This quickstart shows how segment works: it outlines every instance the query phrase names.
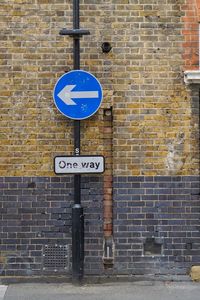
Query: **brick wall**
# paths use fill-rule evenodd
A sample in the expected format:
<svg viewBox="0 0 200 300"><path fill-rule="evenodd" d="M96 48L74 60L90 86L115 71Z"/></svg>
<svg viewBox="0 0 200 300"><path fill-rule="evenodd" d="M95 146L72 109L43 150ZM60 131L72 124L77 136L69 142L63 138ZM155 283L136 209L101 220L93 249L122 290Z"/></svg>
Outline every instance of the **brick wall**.
<svg viewBox="0 0 200 300"><path fill-rule="evenodd" d="M105 3L81 2L81 27L91 29L91 35L82 38L81 68L91 72L100 80L104 91L104 102L99 112L90 119L82 122L82 153L100 154L104 152L103 141L103 133L99 128L103 121L103 108L113 107L113 132L114 174L119 175L168 175L168 173L191 174L194 157L189 146L191 142L191 98L182 81L182 72L186 63L182 58L183 51L182 46L185 41L183 17L187 17L185 0L176 5L168 1L159 5L161 0L156 0L152 4L142 3L114 2L110 0ZM68 37L59 36L59 30L64 27L72 28L72 7L67 0L59 1L53 4L48 1L28 1L20 2L4 0L0 7L2 27L1 36L1 73L1 176L53 176L52 162L54 155L73 153L72 136L72 121L66 119L56 110L52 98L53 88L58 78L66 71L72 69L72 40ZM171 148L175 149L180 142L183 148L178 152L178 163L168 164ZM101 52L101 43L108 40L112 46L112 50L108 55ZM188 44L189 49L194 49L193 45ZM196 8L195 4L189 8Z"/></svg>
<svg viewBox="0 0 200 300"><path fill-rule="evenodd" d="M115 269L121 274L144 275L142 274L169 275L187 275L191 265L199 263L200 258L199 253L200 246L199 223L199 211L200 207L199 196L199 176L145 176L133 177L115 177L114 182L115 191L114 198L115 205L114 214L114 218L116 257Z"/></svg>
<svg viewBox="0 0 200 300"><path fill-rule="evenodd" d="M192 1L186 1L186 2L182 7L182 8L185 13L182 19L183 24L184 28L182 32L183 36L184 36L183 49L183 58L185 62L185 70L194 70L199 68L199 27L200 11L199 6L200 8L200 4L199 0L196 0Z"/></svg>
<svg viewBox="0 0 200 300"><path fill-rule="evenodd" d="M0 218L1 230L1 241L0 274L7 276L30 276L64 274L70 274L71 270L71 209L73 201L73 177L5 177L0 179L1 197L1 214ZM87 274L102 270L102 229L103 225L102 206L102 200L103 186L100 178L96 177L82 177L82 201L84 209L85 219L85 270ZM61 253L52 250L47 267L44 260L45 247L56 245L59 247L66 245L67 249L66 257L62 257ZM64 262L66 262L66 269L64 269ZM61 262L58 264L60 258Z"/></svg>
<svg viewBox="0 0 200 300"><path fill-rule="evenodd" d="M81 68L94 74L102 84L104 95L104 101L99 111L89 119L81 122L81 154L106 155L106 171L104 175L83 178L82 189L82 199L86 216L86 247L85 270L86 274L129 274L156 273L158 269L160 274L184 273L198 259L199 235L197 218L199 195L192 195L194 188L197 193L197 181L199 174L199 85L185 86L183 80L183 70L198 68L198 13L199 1L194 0L166 1L160 0L148 1L122 0L90 1L80 0L80 14L81 28L89 29L92 35L81 38ZM69 267L61 272L70 273L71 217L71 205L73 201L73 180L69 177L55 177L53 170L53 159L55 155L73 155L73 122L60 114L54 106L52 95L53 88L58 78L73 68L72 49L72 41L69 37L59 36L59 30L64 27L72 29L72 3L67 0L52 1L48 0L2 0L0 4L1 29L0 38L0 168L1 192L0 197L1 219L1 275L40 275L44 273L43 258L45 244L52 245L69 246ZM105 268L102 258L106 256L103 250L105 237L111 237L112 247L115 256L109 269ZM101 48L102 42L111 42L112 50L107 54L103 53ZM114 215L112 215L112 203L114 208ZM149 255L153 250L156 255ZM170 223L177 220L178 224ZM176 268L172 269L173 262Z"/></svg>

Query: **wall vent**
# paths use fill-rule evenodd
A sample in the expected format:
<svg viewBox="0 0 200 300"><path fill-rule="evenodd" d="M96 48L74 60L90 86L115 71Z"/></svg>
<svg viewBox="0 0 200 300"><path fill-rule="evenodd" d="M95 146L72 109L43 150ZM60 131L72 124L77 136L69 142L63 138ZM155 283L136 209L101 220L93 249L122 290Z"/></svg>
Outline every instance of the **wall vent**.
<svg viewBox="0 0 200 300"><path fill-rule="evenodd" d="M56 272L59 271L68 271L69 269L69 247L66 245L60 245L54 244L56 245L50 244L52 245L45 245L43 249L43 270L51 270Z"/></svg>

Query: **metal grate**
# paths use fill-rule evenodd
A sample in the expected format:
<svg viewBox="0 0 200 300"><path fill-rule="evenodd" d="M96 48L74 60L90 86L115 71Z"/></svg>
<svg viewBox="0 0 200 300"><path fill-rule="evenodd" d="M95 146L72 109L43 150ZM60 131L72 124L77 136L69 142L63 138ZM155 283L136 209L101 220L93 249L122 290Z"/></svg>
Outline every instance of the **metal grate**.
<svg viewBox="0 0 200 300"><path fill-rule="evenodd" d="M59 271L68 270L69 268L69 250L68 246L64 245L59 245L55 244L57 245L45 245L43 251L43 270L50 270Z"/></svg>

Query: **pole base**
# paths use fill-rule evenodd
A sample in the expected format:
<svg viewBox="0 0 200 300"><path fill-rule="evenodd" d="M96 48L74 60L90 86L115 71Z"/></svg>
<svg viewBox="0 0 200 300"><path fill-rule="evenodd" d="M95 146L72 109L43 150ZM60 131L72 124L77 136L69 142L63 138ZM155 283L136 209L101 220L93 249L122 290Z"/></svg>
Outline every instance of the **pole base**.
<svg viewBox="0 0 200 300"><path fill-rule="evenodd" d="M80 204L75 204L72 209L72 282L75 284L79 284L82 282L84 273L84 220L83 209Z"/></svg>

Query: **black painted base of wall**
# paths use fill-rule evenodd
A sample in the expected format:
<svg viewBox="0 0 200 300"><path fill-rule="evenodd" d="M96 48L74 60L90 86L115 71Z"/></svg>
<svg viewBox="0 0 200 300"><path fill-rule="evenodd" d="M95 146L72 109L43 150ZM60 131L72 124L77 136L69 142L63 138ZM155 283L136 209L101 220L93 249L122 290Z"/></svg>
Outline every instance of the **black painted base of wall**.
<svg viewBox="0 0 200 300"><path fill-rule="evenodd" d="M163 274L182 275L186 274L192 265L196 264L200 264L200 201L199 176L163 176L157 177L121 177L115 178L114 189L114 201L115 205L114 212L114 225L116 254L115 269L119 274L128 274L139 275L150 274L159 275Z"/></svg>
<svg viewBox="0 0 200 300"><path fill-rule="evenodd" d="M82 200L85 216L85 275L110 276L122 275L137 276L185 275L193 264L200 264L200 209L199 176L117 177L113 178L114 222L114 233L115 253L114 266L110 269L104 269L103 260L103 176L82 176ZM0 276L23 276L27 277L44 276L70 276L71 272L71 209L73 202L73 176L63 177L0 177L0 205L1 209L0 222L1 226L0 265Z"/></svg>
<svg viewBox="0 0 200 300"><path fill-rule="evenodd" d="M0 276L50 276L71 274L71 211L73 203L73 176L67 176L65 177L12 177L0 178L0 203L1 211L0 220L1 230L0 235L1 239L0 252ZM102 264L103 246L102 226L103 224L102 215L103 211L102 204L103 192L102 177L99 176L91 177L82 176L82 190L81 195L85 218L85 273L102 272L103 268Z"/></svg>

